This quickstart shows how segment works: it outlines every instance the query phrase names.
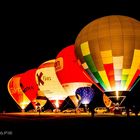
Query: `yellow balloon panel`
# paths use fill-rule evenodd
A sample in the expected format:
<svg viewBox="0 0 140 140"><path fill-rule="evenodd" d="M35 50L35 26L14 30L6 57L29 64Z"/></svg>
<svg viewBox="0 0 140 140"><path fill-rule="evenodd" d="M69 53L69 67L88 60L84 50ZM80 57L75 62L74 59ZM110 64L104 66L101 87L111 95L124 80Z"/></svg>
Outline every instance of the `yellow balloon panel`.
<svg viewBox="0 0 140 140"><path fill-rule="evenodd" d="M112 51L110 50L106 50L108 51L101 51L101 55L103 63L104 64L109 64L113 62L112 57Z"/></svg>

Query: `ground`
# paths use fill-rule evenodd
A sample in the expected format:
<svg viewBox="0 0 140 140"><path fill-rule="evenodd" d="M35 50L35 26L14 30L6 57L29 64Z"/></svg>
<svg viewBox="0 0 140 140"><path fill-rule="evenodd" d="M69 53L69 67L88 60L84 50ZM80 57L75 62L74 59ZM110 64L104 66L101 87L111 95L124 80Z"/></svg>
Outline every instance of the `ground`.
<svg viewBox="0 0 140 140"><path fill-rule="evenodd" d="M102 137L105 133L105 138L113 134L115 137L120 135L121 137L123 136L133 134L131 135L136 136L135 134L139 129L140 131L140 116L136 117L134 115L129 117L129 118L125 115L101 114L95 114L95 117L92 118L90 113L75 114L75 113L68 114L56 113L41 113L40 115L37 113L3 113L5 114L0 114L0 135L2 135L2 133L7 133L4 135L13 136L20 136L27 137L31 136L35 137L37 136L46 137L50 137L50 136L54 137L63 138L63 136L68 136L69 138L82 136L83 137L90 137L95 136Z"/></svg>

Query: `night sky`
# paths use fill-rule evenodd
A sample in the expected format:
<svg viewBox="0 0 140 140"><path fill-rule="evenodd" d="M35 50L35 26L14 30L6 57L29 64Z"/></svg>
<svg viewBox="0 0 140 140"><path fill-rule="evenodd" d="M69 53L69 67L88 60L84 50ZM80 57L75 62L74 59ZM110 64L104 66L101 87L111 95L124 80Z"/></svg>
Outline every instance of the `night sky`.
<svg viewBox="0 0 140 140"><path fill-rule="evenodd" d="M103 2L104 1L92 2L85 1L85 3L66 2L48 3L44 3L40 4L36 3L28 4L14 4L8 3L3 6L1 14L1 44L0 53L1 51L0 60L0 111L9 108L9 105L15 105L14 101L10 98L7 88L7 84L9 79L13 76L24 72L28 70L33 68L37 68L40 64L47 60L54 59L59 52L65 47L69 45L74 44L76 37L82 28L90 22L94 20L103 16L110 15L125 15L140 20L140 11L139 4L135 3L135 1L131 2L127 0L112 0L112 2Z"/></svg>

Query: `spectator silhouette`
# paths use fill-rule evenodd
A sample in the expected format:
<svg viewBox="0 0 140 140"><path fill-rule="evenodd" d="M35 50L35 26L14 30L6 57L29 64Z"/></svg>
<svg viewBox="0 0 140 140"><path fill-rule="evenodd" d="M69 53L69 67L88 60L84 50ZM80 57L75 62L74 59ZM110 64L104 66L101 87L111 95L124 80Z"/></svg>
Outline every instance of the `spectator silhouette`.
<svg viewBox="0 0 140 140"><path fill-rule="evenodd" d="M95 113L94 108L95 110L95 100L94 102L93 98L89 104L89 112L90 112L92 117L94 117Z"/></svg>
<svg viewBox="0 0 140 140"><path fill-rule="evenodd" d="M39 105L37 108L37 113L38 111L40 116L41 111L41 107Z"/></svg>
<svg viewBox="0 0 140 140"><path fill-rule="evenodd" d="M125 106L127 117L131 116L130 115L130 107L131 109L130 97L129 93L128 93L125 100Z"/></svg>

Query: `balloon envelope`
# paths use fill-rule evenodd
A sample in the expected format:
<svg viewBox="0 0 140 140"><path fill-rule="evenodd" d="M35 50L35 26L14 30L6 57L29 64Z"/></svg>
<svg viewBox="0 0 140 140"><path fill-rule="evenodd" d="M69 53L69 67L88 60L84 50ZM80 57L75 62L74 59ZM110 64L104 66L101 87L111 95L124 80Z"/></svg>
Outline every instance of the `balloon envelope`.
<svg viewBox="0 0 140 140"><path fill-rule="evenodd" d="M78 35L75 42L75 49L76 55L84 68L93 80L105 91L126 90L130 90L135 81L139 75L140 73L140 22L130 17L118 15L113 15L109 16L106 16L95 20L91 22L82 29Z"/></svg>
<svg viewBox="0 0 140 140"><path fill-rule="evenodd" d="M20 107L20 108L24 110L30 102L30 101L26 95L25 95L20 86L20 80L22 76L22 74L18 74L20 75L13 76L8 82L8 89L9 93L14 100Z"/></svg>
<svg viewBox="0 0 140 140"><path fill-rule="evenodd" d="M90 102L93 98L95 94L94 90L90 87L81 87L76 90L76 95L81 103L84 104L89 104Z"/></svg>
<svg viewBox="0 0 140 140"><path fill-rule="evenodd" d="M58 79L55 71L55 59L47 61L40 65L36 72L36 80L38 84L39 90L43 92L46 97L51 101L52 100L63 100L68 96Z"/></svg>
<svg viewBox="0 0 140 140"><path fill-rule="evenodd" d="M59 80L63 86L64 88L67 92L69 96L74 95L77 88L85 86L91 86L93 82L91 78L87 75L86 71L84 70L82 66L79 65L76 57L74 49L74 45L69 45L71 46L68 46L59 52L56 58L56 64L55 69L56 67L56 73Z"/></svg>
<svg viewBox="0 0 140 140"><path fill-rule="evenodd" d="M22 76L20 80L20 84L21 88L26 96L27 96L32 103L34 105L35 105L35 101L37 96L38 88L38 86L35 79L35 74L37 69L32 69L30 70L29 70L22 74Z"/></svg>

